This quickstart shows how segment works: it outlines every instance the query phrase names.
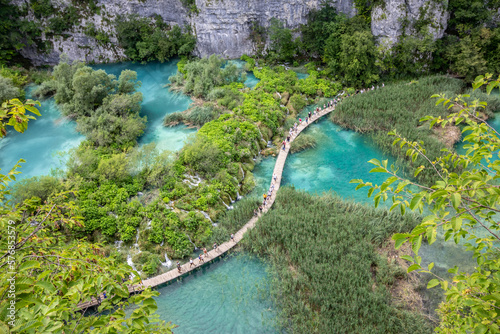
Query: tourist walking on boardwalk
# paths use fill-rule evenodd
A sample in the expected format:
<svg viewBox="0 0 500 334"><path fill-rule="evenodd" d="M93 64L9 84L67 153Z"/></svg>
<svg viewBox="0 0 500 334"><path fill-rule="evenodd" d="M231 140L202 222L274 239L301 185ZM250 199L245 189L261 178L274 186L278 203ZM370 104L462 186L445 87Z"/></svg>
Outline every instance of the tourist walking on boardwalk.
<svg viewBox="0 0 500 334"><path fill-rule="evenodd" d="M235 242L234 238L234 234L231 234L230 239L231 241Z"/></svg>
<svg viewBox="0 0 500 334"><path fill-rule="evenodd" d="M189 262L190 264L190 269L194 264L193 260L191 257Z"/></svg>
<svg viewBox="0 0 500 334"><path fill-rule="evenodd" d="M284 140L282 143L283 147L283 151L285 151L286 147L286 143Z"/></svg>
<svg viewBox="0 0 500 334"><path fill-rule="evenodd" d="M273 177L274 181L276 182L277 181L277 177L275 173L274 172Z"/></svg>
<svg viewBox="0 0 500 334"><path fill-rule="evenodd" d="M203 248L203 252L205 257L209 256L208 255L207 249L205 248Z"/></svg>
<svg viewBox="0 0 500 334"><path fill-rule="evenodd" d="M204 260L202 254L200 253L198 257L199 261L199 266L203 261L204 263Z"/></svg>
<svg viewBox="0 0 500 334"><path fill-rule="evenodd" d="M179 273L181 273L181 266L179 261L177 261L177 268Z"/></svg>
<svg viewBox="0 0 500 334"><path fill-rule="evenodd" d="M311 117L311 112L309 110L308 116L310 120Z"/></svg>
<svg viewBox="0 0 500 334"><path fill-rule="evenodd" d="M305 120L306 122L308 125L309 118L307 116Z"/></svg>
<svg viewBox="0 0 500 334"><path fill-rule="evenodd" d="M213 246L213 250L217 251L217 247L218 247L216 242L214 242Z"/></svg>
<svg viewBox="0 0 500 334"><path fill-rule="evenodd" d="M290 142L290 135L288 135L286 139L287 142Z"/></svg>

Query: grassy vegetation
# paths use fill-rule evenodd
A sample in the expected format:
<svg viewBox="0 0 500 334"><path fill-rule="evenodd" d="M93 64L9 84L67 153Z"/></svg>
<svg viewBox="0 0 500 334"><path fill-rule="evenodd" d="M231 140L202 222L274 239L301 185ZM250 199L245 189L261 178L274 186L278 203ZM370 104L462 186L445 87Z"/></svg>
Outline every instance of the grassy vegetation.
<svg viewBox="0 0 500 334"><path fill-rule="evenodd" d="M269 257L272 264L272 294L281 309L280 321L286 332L305 333L432 333L431 329L421 316L392 305L388 288L398 277L405 276L405 272L387 265L387 259L381 260L375 251L392 233L409 231L419 223L419 216L412 214L402 216L398 213L375 209L369 206L344 201L339 197L329 194L320 197L297 191L289 187L282 187L278 193L273 209L261 218L254 229L249 231L244 245L252 252Z"/></svg>
<svg viewBox="0 0 500 334"><path fill-rule="evenodd" d="M197 106L191 109L184 111L180 112L176 112L166 115L164 119L164 124L167 126L174 126L180 123L183 123L192 126L201 127L206 123L215 119L220 115L220 111L213 106L209 104L202 106Z"/></svg>
<svg viewBox="0 0 500 334"><path fill-rule="evenodd" d="M397 164L412 173L416 167L429 164L420 157L414 162L404 154L405 152L391 145L395 138L386 134L395 129L397 133L411 141L424 141L427 153L431 160L439 156L444 144L427 125L418 121L426 115L445 116L448 112L443 106L435 107L435 100L430 98L434 94L441 92L450 96L460 93L464 87L464 83L460 80L443 76L434 76L421 79L415 82L389 85L383 88L356 95L343 101L331 116L332 121L345 127L360 132L370 134L373 140L384 152L389 153L397 157ZM424 170L419 175L420 179L426 182L432 182L434 174Z"/></svg>
<svg viewBox="0 0 500 334"><path fill-rule="evenodd" d="M300 134L292 143L290 149L292 153L294 153L310 148L314 148L317 144L316 138L312 135L306 134Z"/></svg>
<svg viewBox="0 0 500 334"><path fill-rule="evenodd" d="M212 237L212 242L216 242L219 243L228 241L228 236L232 233L236 232L252 218L254 210L258 208L261 203L259 199L250 197L246 197L238 202L236 206L233 210L229 210L225 211L218 221L218 226L214 229Z"/></svg>

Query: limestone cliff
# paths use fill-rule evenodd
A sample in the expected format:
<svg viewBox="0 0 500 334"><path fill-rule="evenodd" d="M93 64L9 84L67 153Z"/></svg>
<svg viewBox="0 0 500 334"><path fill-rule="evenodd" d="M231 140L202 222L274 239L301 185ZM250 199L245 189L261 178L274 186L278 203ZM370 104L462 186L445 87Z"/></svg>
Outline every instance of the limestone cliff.
<svg viewBox="0 0 500 334"><path fill-rule="evenodd" d="M372 15L371 28L373 35L377 38L379 43L389 46L393 45L397 40L400 35L404 32L409 35L415 34L415 25L423 23L435 39L441 38L446 30L449 14L447 11L447 1L427 0L384 0L384 4L376 7L372 10Z"/></svg>
<svg viewBox="0 0 500 334"><path fill-rule="evenodd" d="M204 0L197 0L196 4L200 12L191 18L191 24L194 28L197 38L197 54L203 56L214 54L219 54L229 58L236 58L244 54L253 54L253 46L249 39L251 22L256 21L264 27L268 27L270 20L274 17L284 22L287 28L296 28L307 22L307 13L312 9L318 8L322 1L318 0L214 0L210 1ZM353 0L335 0L334 5L338 10L352 17L355 13Z"/></svg>
<svg viewBox="0 0 500 334"><path fill-rule="evenodd" d="M196 54L200 56L219 54L227 58L237 58L244 54L253 54L253 46L249 36L252 22L256 21L261 25L267 28L272 17L282 20L287 28L295 28L306 22L308 12L320 6L323 0L196 0L197 13L191 12L183 6L180 0L99 0L100 9L98 13L82 16L75 27L61 36L45 37L53 46L52 51L47 55L38 54L33 47L28 47L22 51L23 55L32 60L34 64L54 64L58 62L60 53L66 53L71 60L79 60L99 62L116 61L123 58L123 50L117 45L114 30L114 22L117 15L132 14L149 17L155 14L161 15L166 23L191 26L197 38ZM414 22L423 17L431 19L431 31L436 38L441 37L445 29L448 16L445 4L437 4L437 0L385 0L385 5L375 8L372 12L372 33L383 42L393 43L405 28L410 32ZM93 23L97 30L107 33L110 37L110 43L103 43L95 38L87 36L85 28L89 23ZM355 15L354 0L334 0L333 3L337 10L351 16ZM72 0L52 0L54 7L61 11L70 4ZM29 0L11 0L18 5L29 4ZM41 24L47 23L42 20Z"/></svg>

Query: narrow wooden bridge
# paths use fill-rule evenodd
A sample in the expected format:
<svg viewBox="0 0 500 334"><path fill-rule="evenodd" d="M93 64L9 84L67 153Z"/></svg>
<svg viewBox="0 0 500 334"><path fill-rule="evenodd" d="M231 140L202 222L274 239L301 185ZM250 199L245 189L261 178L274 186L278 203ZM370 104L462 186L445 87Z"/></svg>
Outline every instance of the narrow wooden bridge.
<svg viewBox="0 0 500 334"><path fill-rule="evenodd" d="M205 263L211 261L227 252L235 246L240 241L247 230L253 228L259 217L253 217L237 232L234 235L234 241L228 241L218 246L216 250L212 249L204 259L205 261L200 264L198 259L194 260L195 265L191 266L189 262L181 266L181 272L179 273L177 267L167 272L143 281L142 284L129 287L129 293L139 292L148 287L155 287L174 280L199 267ZM287 143L284 151L281 145L273 173L277 177L275 182L272 178L270 183L275 185L271 197L267 199L266 207L263 207L263 213L267 212L272 206L274 202L281 183L283 170L290 148L292 142L305 128L318 119L334 110L334 106L322 110L314 114L308 122L302 121L298 126L297 130L290 139L290 143ZM93 297L92 300L78 304L77 308L83 310L100 304L100 301ZM103 295L99 296L103 300Z"/></svg>

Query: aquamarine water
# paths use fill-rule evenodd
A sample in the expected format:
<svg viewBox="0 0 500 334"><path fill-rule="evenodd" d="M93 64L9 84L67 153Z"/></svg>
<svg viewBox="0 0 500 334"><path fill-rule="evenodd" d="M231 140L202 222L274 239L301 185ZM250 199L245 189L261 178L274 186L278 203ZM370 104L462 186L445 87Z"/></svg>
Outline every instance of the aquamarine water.
<svg viewBox="0 0 500 334"><path fill-rule="evenodd" d="M384 173L368 173L374 166L366 162L374 158L380 160L387 159L389 165L394 163L394 159L383 155L379 149L369 141L369 137L355 132L343 129L329 120L329 116L325 116L308 127L303 133L314 136L317 141L317 146L297 153L289 154L284 168L282 185L292 185L296 188L319 194L323 192L332 191L338 194L344 198L353 199L359 202L372 202L372 199L367 197L368 188L355 191L357 185L349 183L352 179L361 179L375 183L382 183L386 177ZM270 182L276 157L267 157L253 171L257 186L252 194L263 194ZM298 116L304 118L308 111L317 106L310 106Z"/></svg>
<svg viewBox="0 0 500 334"><path fill-rule="evenodd" d="M161 295L157 297L158 313L162 319L170 321L179 326L173 333L180 334L210 333L219 334L254 334L277 333L275 326L276 312L273 305L269 299L269 282L265 264L254 257L242 253L238 255L230 255L215 263L209 264L178 282L158 289Z"/></svg>
<svg viewBox="0 0 500 334"><path fill-rule="evenodd" d="M163 62L165 63L155 62L144 64L128 62L107 64L101 64L93 66L94 69L103 69L109 74L113 74L118 77L122 70L129 69L137 72L138 80L142 82L142 86L138 89L143 95L141 115L147 117L147 126L144 134L139 140L139 144L146 144L155 142L160 150L176 151L181 149L189 135L197 130L188 128L184 125L180 125L175 127L163 127L163 120L166 114L187 110L192 102L189 97L181 93L169 91L166 86L169 82L168 78L177 72L177 61Z"/></svg>
<svg viewBox="0 0 500 334"><path fill-rule="evenodd" d="M30 120L28 124L28 129L22 134L11 129L5 138L0 139L0 173L4 174L8 172L17 162L21 158L27 161L20 170L22 174L17 175L17 179L27 178L40 175L47 175L54 169L63 168L65 161L65 157L58 152L63 152L77 146L85 138L75 130L76 126L75 122L62 118L53 98L41 102L39 109L42 117L36 116L37 120ZM34 86L30 86L27 90L27 98L31 97Z"/></svg>
<svg viewBox="0 0 500 334"><path fill-rule="evenodd" d="M79 145L84 137L75 131L76 122L62 118L54 99L50 98L41 101L40 111L43 117L37 117L37 121L29 121L28 130L21 134L10 130L7 137L0 140L0 173L6 173L21 157L27 161L22 168L18 179L41 175L47 175L54 169L63 168L65 163L64 152ZM164 116L168 113L186 110L193 101L184 94L172 92L164 87L168 82L168 77L177 72L176 61L171 61L162 64L154 62L146 64L128 63L123 63L100 65L93 67L103 69L112 74L119 75L122 70L127 69L137 71L138 79L143 83L139 90L143 93L143 98L141 115L147 117L148 122L144 134L139 139L139 144L156 143L158 148L162 150L176 151L182 148L189 135L197 131L182 125L170 128L164 127L162 123ZM34 86L27 88L28 97Z"/></svg>

